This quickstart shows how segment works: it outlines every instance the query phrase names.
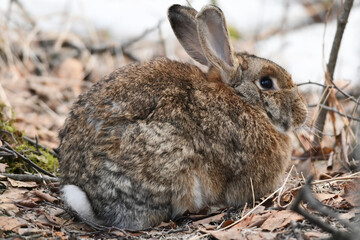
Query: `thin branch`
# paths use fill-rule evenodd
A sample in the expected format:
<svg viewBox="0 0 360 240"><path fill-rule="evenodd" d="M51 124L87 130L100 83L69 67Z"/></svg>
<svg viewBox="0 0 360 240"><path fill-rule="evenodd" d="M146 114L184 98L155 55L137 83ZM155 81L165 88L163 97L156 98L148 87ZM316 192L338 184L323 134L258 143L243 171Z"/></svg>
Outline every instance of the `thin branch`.
<svg viewBox="0 0 360 240"><path fill-rule="evenodd" d="M359 105L360 104L360 100L355 98L355 97L351 95L345 91L341 88L336 85L333 81L334 80L330 80L332 84L333 85L327 85L315 82L313 82L309 80L308 82L305 82L297 84L297 86L312 85L316 85L324 88L328 88L330 89L334 88L344 96L349 99L355 103Z"/></svg>
<svg viewBox="0 0 360 240"><path fill-rule="evenodd" d="M295 85L299 87L299 86L310 85L315 85L325 88L330 86L328 86L320 83L314 82L313 82L309 80L308 82L305 82L297 84Z"/></svg>
<svg viewBox="0 0 360 240"><path fill-rule="evenodd" d="M334 108L328 107L327 105L319 104L309 104L308 106L309 108L313 108L319 106L321 108L325 109L325 110L334 112L343 117L345 117L352 120L359 121L360 123L360 118L355 117L348 115L345 114L340 112Z"/></svg>
<svg viewBox="0 0 360 240"><path fill-rule="evenodd" d="M330 55L329 60L327 66L327 71L325 75L325 83L328 85L333 84L334 86L333 80L332 82L335 69L337 58L341 43L342 38L348 19L353 3L353 0L345 0L344 6L342 11L339 16L337 22L337 26L336 33L334 38ZM327 110L324 108L322 108L319 114L317 119L316 124L321 132L320 131L319 137L314 138L313 145L319 145L322 139L321 133L324 128L326 118ZM329 88L325 88L323 94L324 96L328 96L328 94L331 90ZM328 106L328 100L324 98L321 102L322 105Z"/></svg>

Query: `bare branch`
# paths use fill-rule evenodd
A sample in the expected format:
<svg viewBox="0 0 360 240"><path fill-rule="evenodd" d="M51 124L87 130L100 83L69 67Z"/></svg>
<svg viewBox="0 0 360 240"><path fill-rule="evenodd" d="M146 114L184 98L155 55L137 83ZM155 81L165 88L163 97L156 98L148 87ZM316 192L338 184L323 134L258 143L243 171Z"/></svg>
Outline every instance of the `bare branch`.
<svg viewBox="0 0 360 240"><path fill-rule="evenodd" d="M332 108L326 105L320 104L309 104L308 107L311 108L319 106L319 107L328 111L330 111L334 112L343 117L345 117L352 120L359 121L360 123L360 118L355 117L348 115L345 114L340 112L334 108Z"/></svg>
<svg viewBox="0 0 360 240"><path fill-rule="evenodd" d="M330 89L334 88L344 96L349 99L355 103L359 105L360 103L359 99L357 99L353 96L348 93L341 88L336 85L333 81L334 80L330 80L332 84L331 86L315 82L310 81L298 84L297 85L297 86L312 85L316 85L324 88L328 88Z"/></svg>
<svg viewBox="0 0 360 240"><path fill-rule="evenodd" d="M326 85L334 84L332 80L333 80L333 76L335 69L337 58L341 43L342 38L348 19L353 3L353 0L345 0L344 6L342 11L339 16L337 22L337 27L329 59L327 66L327 71L325 75L325 81ZM325 123L327 111L325 108L322 108L317 119L316 124L320 131L319 136L314 138L313 145L319 145L322 139L322 135L321 132L323 131ZM322 95L327 97L331 89L325 88ZM322 105L328 106L328 102L327 99L323 99L321 102Z"/></svg>

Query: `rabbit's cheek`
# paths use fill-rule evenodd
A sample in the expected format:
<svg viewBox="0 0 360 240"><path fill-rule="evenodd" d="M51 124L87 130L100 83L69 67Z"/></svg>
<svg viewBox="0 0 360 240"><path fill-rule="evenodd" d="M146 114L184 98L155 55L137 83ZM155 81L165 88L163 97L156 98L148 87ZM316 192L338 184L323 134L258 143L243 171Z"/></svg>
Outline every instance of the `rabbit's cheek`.
<svg viewBox="0 0 360 240"><path fill-rule="evenodd" d="M294 128L301 127L306 120L306 119L308 111L307 110L306 104L304 101L304 100L301 95L299 95L293 99L292 116L293 114L293 124Z"/></svg>
<svg viewBox="0 0 360 240"><path fill-rule="evenodd" d="M286 133L287 132L291 129L292 125L292 115L291 102L285 95L274 93L276 94L263 94L263 96L262 100L264 109L271 122L278 131L282 133Z"/></svg>

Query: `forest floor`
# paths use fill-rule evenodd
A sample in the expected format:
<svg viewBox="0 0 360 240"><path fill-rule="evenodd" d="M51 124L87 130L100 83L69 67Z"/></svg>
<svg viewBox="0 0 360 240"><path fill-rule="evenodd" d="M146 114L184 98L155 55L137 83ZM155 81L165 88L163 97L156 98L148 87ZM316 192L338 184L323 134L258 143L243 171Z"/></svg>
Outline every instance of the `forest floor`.
<svg viewBox="0 0 360 240"><path fill-rule="evenodd" d="M326 121L325 132L321 147L310 144L317 135L313 120L318 113L317 108L312 108L308 117L307 130L301 130L291 136L294 147L291 163L278 189L259 199L255 199L241 208L205 209L198 213L187 212L180 218L143 231L129 231L121 229L99 226L81 219L64 205L60 195L58 178L57 133L77 96L106 74L118 67L134 61L144 60L140 51L151 49L151 57L166 56L163 41L148 41L145 36L159 30L158 26L146 31L140 36L120 45L100 33L97 37L102 44L94 43L73 33L55 34L39 32L34 40L27 42L24 37L30 34L28 28L22 27L10 33L11 29L3 26L7 31L5 41L0 42L0 99L1 103L0 150L0 239L27 239L40 238L49 239L105 238L198 239L206 238L229 239L318 239L333 237L335 239L359 239L360 209L360 193L359 150L356 141L358 134L357 103L338 97L340 92L334 90L330 100L345 114L353 116L344 117L333 111L329 113ZM320 95L314 93L304 93L308 102L318 104ZM347 87L346 83L337 81L342 90ZM183 53L179 52L180 59ZM356 99L360 96L352 96Z"/></svg>

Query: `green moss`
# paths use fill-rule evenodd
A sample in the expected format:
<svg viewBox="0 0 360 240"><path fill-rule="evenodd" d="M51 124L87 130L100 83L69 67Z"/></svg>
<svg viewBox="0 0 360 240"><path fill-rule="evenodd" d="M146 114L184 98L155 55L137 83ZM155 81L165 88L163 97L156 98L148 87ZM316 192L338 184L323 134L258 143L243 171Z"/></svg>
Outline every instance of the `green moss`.
<svg viewBox="0 0 360 240"><path fill-rule="evenodd" d="M15 129L9 122L5 122L7 123L2 123L3 127L2 125L2 130L9 131L7 132L14 133Z"/></svg>
<svg viewBox="0 0 360 240"><path fill-rule="evenodd" d="M25 134L17 129L14 125L13 120L7 121L3 121L3 118L0 118L0 139L5 141L12 146L12 148L22 155L28 158L37 165L46 170L53 173L57 172L59 165L58 159L46 150L40 147L38 151L31 143L30 143L23 138ZM9 166L5 169L10 173L14 173L35 172L31 167L18 157L10 156L5 156L0 162L5 163Z"/></svg>

